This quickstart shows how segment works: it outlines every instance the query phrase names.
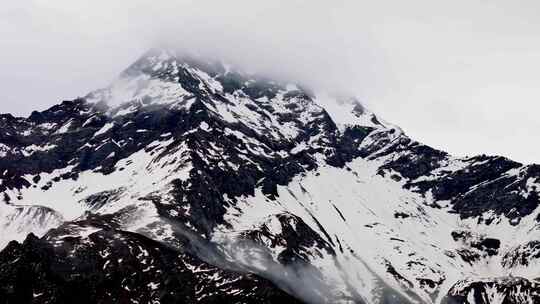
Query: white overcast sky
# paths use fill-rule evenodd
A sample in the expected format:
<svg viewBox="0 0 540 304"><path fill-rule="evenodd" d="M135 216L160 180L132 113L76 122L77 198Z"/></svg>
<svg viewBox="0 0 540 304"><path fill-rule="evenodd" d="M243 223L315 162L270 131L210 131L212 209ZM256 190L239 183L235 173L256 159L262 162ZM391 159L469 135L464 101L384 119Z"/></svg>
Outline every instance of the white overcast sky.
<svg viewBox="0 0 540 304"><path fill-rule="evenodd" d="M501 154L523 162L540 162L539 119L540 102L540 1L481 0L455 1L386 0L370 1L301 1L297 0L277 1L97 0L8 0L0 5L0 111L24 115L35 109L41 110L62 100L84 95L91 90L104 86L148 48L165 42L188 49L203 50L269 73L299 79L314 86L353 93L383 118L399 125L413 138L458 155Z"/></svg>

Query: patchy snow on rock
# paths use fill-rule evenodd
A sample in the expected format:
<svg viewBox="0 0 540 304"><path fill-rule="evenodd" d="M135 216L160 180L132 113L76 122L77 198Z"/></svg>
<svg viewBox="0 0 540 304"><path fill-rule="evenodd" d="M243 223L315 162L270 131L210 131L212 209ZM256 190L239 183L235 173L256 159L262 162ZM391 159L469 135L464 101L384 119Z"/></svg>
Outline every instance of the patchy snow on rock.
<svg viewBox="0 0 540 304"><path fill-rule="evenodd" d="M319 92L313 96L295 84L274 82L254 75L234 71L233 67L163 51L142 57L109 86L74 101L68 101L25 119L2 116L0 155L0 249L11 240L23 241L29 232L45 238L23 246L53 246L54 251L65 250L70 261L86 250L105 260L91 266L105 272L122 265L143 265L138 273L145 283L135 287L127 277L119 281L123 293L145 292L153 296L170 285L159 281L163 274L154 272L167 256L176 262L158 269L162 272L180 269L199 282L190 297L203 301L216 295L227 296L272 289L273 283L308 303L381 303L385 298L400 303L445 303L448 298L475 301L483 298L483 304L507 301L511 304L540 301L537 281L540 262L539 198L540 170L537 165L525 166L502 157L478 156L459 159L408 138L401 129L378 118L355 99L336 97ZM252 291L238 288L239 277L225 274L231 268L260 283ZM39 289L30 296L48 297ZM198 259L216 264L212 268Z"/></svg>

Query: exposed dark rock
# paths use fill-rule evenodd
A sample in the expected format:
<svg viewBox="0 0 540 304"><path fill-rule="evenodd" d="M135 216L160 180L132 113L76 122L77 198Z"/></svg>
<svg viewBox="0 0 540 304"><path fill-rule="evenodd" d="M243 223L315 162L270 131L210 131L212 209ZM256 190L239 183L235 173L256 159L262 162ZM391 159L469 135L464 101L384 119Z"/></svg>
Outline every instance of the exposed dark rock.
<svg viewBox="0 0 540 304"><path fill-rule="evenodd" d="M530 281L526 279L517 277L504 277L500 278L488 279L480 281L469 281L459 282L451 288L448 294L442 301L443 304L490 304L494 303L509 304L536 303L540 303L540 287L537 281Z"/></svg>
<svg viewBox="0 0 540 304"><path fill-rule="evenodd" d="M132 303L136 301L140 303L158 302L163 303L301 303L298 300L284 292L268 281L249 273L237 273L216 268L188 254L175 251L140 235L117 230L99 230L90 234L87 238L62 236L62 231L55 231L56 236L49 236L39 239L32 234L21 244L12 241L0 254L0 303Z"/></svg>

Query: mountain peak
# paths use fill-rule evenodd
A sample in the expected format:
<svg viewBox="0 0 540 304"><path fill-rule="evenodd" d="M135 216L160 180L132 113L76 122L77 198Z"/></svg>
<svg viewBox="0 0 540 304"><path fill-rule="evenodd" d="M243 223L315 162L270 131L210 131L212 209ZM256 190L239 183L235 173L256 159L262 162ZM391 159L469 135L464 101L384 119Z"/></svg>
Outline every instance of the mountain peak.
<svg viewBox="0 0 540 304"><path fill-rule="evenodd" d="M0 299L15 303L36 299L54 303L70 303L83 291L85 299L109 299L113 302L297 303L464 303L468 299L503 299L509 304L540 302L537 274L534 270L540 265L539 222L540 167L526 166L501 157L458 158L410 139L398 128L377 117L357 99L305 89L300 85L247 73L221 62L156 48L146 53L107 87L24 118L0 115L0 248L9 243L0 254Z"/></svg>
<svg viewBox="0 0 540 304"><path fill-rule="evenodd" d="M306 102L324 108L329 111L337 123L341 125L357 125L375 127L383 127L388 124L379 119L362 105L357 99L337 97L323 92L315 93L296 83L279 81L259 75L245 72L221 61L207 58L197 55L165 49L151 49L127 69L108 87L92 92L84 98L90 102L107 104L114 108L110 111L124 113L129 109L133 110L147 105L183 108L189 108L194 101L201 101L218 112L224 109L229 113L220 113L226 117L232 115L230 109L230 102L236 103L240 101L250 103L252 107L260 107L265 104L295 103L299 105Z"/></svg>
<svg viewBox="0 0 540 304"><path fill-rule="evenodd" d="M155 75L168 70L170 68L174 69L180 66L198 68L213 76L220 73L224 73L227 71L225 66L230 66L214 58L210 58L191 52L175 50L170 48L152 48L146 52L137 60L120 74L124 75L144 73Z"/></svg>

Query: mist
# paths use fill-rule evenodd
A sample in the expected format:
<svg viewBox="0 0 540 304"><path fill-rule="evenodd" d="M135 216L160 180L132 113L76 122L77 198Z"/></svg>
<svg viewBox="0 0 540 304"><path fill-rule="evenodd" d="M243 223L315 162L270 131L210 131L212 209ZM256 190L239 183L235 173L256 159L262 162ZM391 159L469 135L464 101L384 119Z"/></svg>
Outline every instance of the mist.
<svg viewBox="0 0 540 304"><path fill-rule="evenodd" d="M31 111L44 109L64 99L72 99L107 85L124 69L148 49L157 46L171 46L225 59L258 72L307 84L312 87L356 96L381 117L402 127L411 137L460 156L484 153L505 155L524 162L540 162L535 131L540 128L536 114L540 109L540 88L535 84L540 75L540 19L540 4L534 1L521 1L519 5L505 1L457 1L442 3L420 0L403 2L384 0L376 3L365 1L289 1L257 2L240 0L232 2L172 0L154 1L21 0L5 3L0 10L0 49L1 111L27 116Z"/></svg>
<svg viewBox="0 0 540 304"><path fill-rule="evenodd" d="M238 239L220 236L218 240L206 240L180 222L171 221L162 217L152 225L167 226L174 230L175 239L163 240L158 241L167 247L182 253L190 254L209 264L225 270L246 274L252 273L268 280L286 292L309 303L317 304L321 303L332 303L344 299L337 286L325 281L321 272L315 267L306 263L292 263L284 265L274 259L267 248L248 239ZM140 229L135 232L155 240L156 236L153 232L145 229ZM356 301L363 302L361 298L357 298Z"/></svg>

